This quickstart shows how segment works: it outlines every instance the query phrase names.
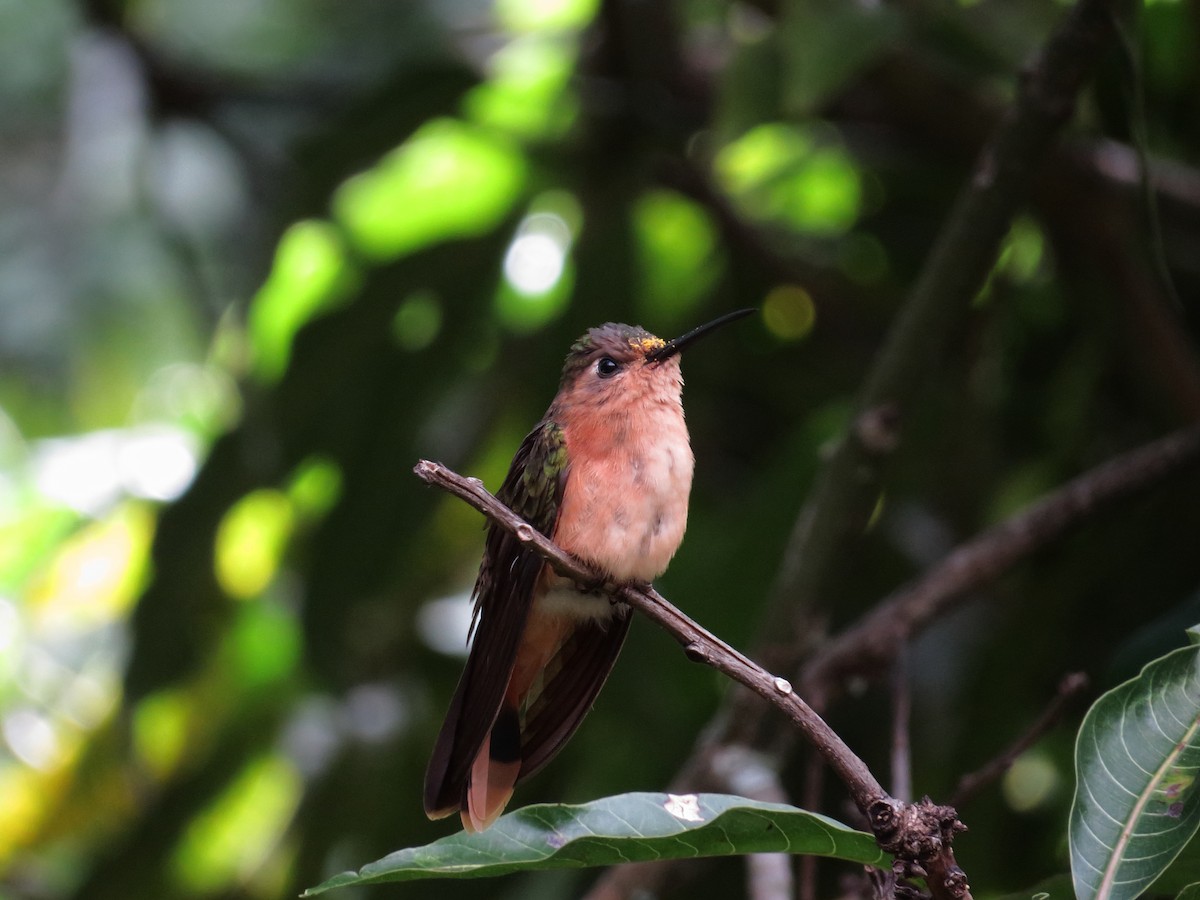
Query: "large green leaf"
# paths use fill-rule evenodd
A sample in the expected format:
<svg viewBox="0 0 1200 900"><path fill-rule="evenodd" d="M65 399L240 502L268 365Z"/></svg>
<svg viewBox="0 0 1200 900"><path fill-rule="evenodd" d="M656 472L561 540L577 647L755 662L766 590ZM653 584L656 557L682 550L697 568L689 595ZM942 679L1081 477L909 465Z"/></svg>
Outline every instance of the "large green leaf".
<svg viewBox="0 0 1200 900"><path fill-rule="evenodd" d="M1200 635L1195 628L1188 630L1194 646L1179 649L1147 665L1139 676L1106 693L1089 709L1076 743L1077 786L1070 819L1070 846L1075 893L1079 899L1136 897L1170 864L1200 827L1200 796L1195 789L1200 763L1200 648L1194 645Z"/></svg>
<svg viewBox="0 0 1200 900"><path fill-rule="evenodd" d="M481 834L456 833L425 846L397 851L355 872L343 873L306 892L305 897L348 885L429 878L496 876L522 870L598 866L637 861L768 852L820 855L868 865L890 866L890 858L877 847L873 837L828 818L790 806L716 794L676 795L656 793L629 793L578 805L534 805L507 814Z"/></svg>

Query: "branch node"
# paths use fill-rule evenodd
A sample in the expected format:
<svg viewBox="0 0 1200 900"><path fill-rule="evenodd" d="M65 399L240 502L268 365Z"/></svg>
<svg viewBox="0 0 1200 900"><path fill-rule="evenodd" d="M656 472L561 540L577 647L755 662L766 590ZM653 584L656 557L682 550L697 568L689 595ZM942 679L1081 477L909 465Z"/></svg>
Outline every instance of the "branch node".
<svg viewBox="0 0 1200 900"><path fill-rule="evenodd" d="M944 881L944 885L948 893L955 898L963 898L969 893L969 883L965 872L956 865L950 867L947 872Z"/></svg>
<svg viewBox="0 0 1200 900"><path fill-rule="evenodd" d="M531 526L526 523L520 523L514 529L516 537L523 543L527 544L534 540L535 531Z"/></svg>
<svg viewBox="0 0 1200 900"><path fill-rule="evenodd" d="M774 687L780 694L787 695L791 694L793 689L791 683L785 678L778 676L774 678Z"/></svg>
<svg viewBox="0 0 1200 900"><path fill-rule="evenodd" d="M697 641L691 641L685 645L683 649L685 655L691 662L702 663L706 662L707 656L705 649L701 643Z"/></svg>
<svg viewBox="0 0 1200 900"><path fill-rule="evenodd" d="M872 803L867 812L868 817L872 831L880 841L889 840L894 836L898 825L898 813L899 805L896 800L882 798Z"/></svg>

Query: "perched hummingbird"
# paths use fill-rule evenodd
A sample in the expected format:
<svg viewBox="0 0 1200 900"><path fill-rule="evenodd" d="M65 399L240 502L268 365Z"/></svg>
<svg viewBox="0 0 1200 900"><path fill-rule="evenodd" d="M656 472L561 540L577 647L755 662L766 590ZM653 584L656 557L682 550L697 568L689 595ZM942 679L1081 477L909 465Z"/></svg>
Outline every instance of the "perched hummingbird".
<svg viewBox="0 0 1200 900"><path fill-rule="evenodd" d="M546 414L521 443L497 497L554 542L614 582L648 582L665 571L684 536L694 463L681 400L680 351L711 330L754 312L748 308L721 317L667 342L638 327L610 323L591 329L569 348L558 391ZM459 812L466 831L484 830L502 813L517 783L543 768L565 744L591 707L617 658L631 623L629 609L556 574L542 558L492 522L475 588L474 641L427 768L423 807L431 819Z"/></svg>

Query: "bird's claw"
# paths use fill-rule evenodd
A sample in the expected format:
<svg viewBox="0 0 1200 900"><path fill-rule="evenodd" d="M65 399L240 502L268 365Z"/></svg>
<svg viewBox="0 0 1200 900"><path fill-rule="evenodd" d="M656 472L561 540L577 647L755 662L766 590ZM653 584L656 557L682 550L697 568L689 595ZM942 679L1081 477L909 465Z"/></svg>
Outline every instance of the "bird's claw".
<svg viewBox="0 0 1200 900"><path fill-rule="evenodd" d="M576 589L581 593L589 595L596 595L602 593L608 583L606 579L602 577L595 577L595 578L584 580L575 580Z"/></svg>

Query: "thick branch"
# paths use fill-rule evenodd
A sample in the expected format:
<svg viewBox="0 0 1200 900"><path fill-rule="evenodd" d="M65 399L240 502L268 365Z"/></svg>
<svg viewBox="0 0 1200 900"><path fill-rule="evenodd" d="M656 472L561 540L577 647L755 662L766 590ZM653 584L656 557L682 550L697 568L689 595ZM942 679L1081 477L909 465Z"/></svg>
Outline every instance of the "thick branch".
<svg viewBox="0 0 1200 900"><path fill-rule="evenodd" d="M935 806L927 800L914 804L903 804L890 797L863 763L813 709L797 695L788 681L770 673L681 613L650 586L606 584L603 589L615 600L627 603L662 627L682 645L689 659L709 665L758 694L790 718L844 782L859 809L867 817L881 847L912 866L923 865L930 874L929 885L936 898L962 900L970 896L965 876L955 863L950 841L962 827L952 808ZM489 493L477 478L464 478L438 463L421 460L413 470L422 480L457 495L548 561L558 574L582 584L596 584L604 576L569 555Z"/></svg>
<svg viewBox="0 0 1200 900"><path fill-rule="evenodd" d="M948 216L907 299L891 327L859 397L860 416L824 468L793 533L773 595L774 615L764 625L766 635L787 634L796 609L809 607L820 596L844 541L862 528L873 507L881 474L881 462L895 441L872 441L867 418L883 411L891 422L899 422L940 362L949 337L968 314L970 303L993 265L1002 240L1037 171L1038 164L1058 129L1070 116L1079 93L1106 44L1113 42L1115 22L1128 0L1079 0L1053 35L1039 59L1022 81L1016 104L979 156L971 178Z"/></svg>
<svg viewBox="0 0 1200 900"><path fill-rule="evenodd" d="M916 582L898 590L875 607L873 611L822 649L804 668L799 682L806 697L821 698L820 706L836 695L850 675L877 673L892 662L899 647L973 589L999 576L1020 560L1058 538L1102 508L1139 491L1188 466L1200 464L1200 427L1195 425L1123 454L1081 475L1014 516L961 545Z"/></svg>

